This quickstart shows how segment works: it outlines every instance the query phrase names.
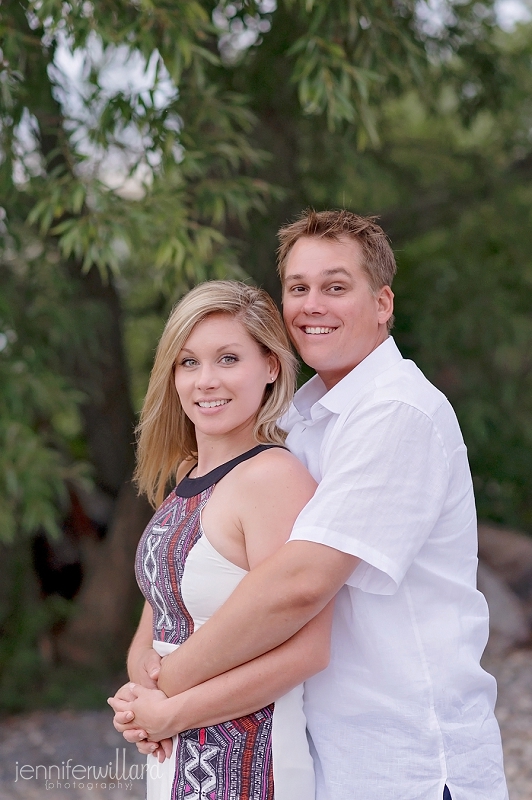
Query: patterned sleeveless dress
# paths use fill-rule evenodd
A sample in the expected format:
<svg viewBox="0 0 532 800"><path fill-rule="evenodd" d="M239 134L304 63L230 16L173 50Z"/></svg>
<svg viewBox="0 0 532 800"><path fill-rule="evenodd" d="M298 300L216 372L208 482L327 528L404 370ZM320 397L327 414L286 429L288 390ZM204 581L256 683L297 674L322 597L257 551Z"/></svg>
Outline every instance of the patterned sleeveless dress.
<svg viewBox="0 0 532 800"><path fill-rule="evenodd" d="M172 757L161 764L152 756L148 756L147 785L147 800L314 800L314 772L306 735L306 722L303 711L303 686L298 686L276 702L247 716L212 726L184 731L173 738ZM220 555L204 535L201 524L201 514L216 484L237 465L275 445L260 445L198 478L185 477L158 509L144 532L137 549L136 574L140 589L153 609L153 646L162 657L177 648L222 605L245 575L245 571Z"/></svg>

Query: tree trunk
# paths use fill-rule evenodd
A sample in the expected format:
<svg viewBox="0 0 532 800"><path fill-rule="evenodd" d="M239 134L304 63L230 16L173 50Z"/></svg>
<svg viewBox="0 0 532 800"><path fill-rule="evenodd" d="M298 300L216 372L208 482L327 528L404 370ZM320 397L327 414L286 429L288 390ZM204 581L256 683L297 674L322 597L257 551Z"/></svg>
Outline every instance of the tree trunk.
<svg viewBox="0 0 532 800"><path fill-rule="evenodd" d="M85 565L87 571L78 600L78 611L66 626L57 643L57 648L61 659L70 662L104 669L123 666L126 649L134 629L133 609L140 606L140 594L134 579L134 557L140 533L151 517L152 510L146 500L138 497L131 482L123 482L117 502L113 523L105 539L99 543L87 539L84 547Z"/></svg>
<svg viewBox="0 0 532 800"><path fill-rule="evenodd" d="M61 659L73 663L104 668L122 665L135 621L134 612L141 598L134 578L134 555L139 538L153 511L144 498L139 498L131 482L134 459L134 416L130 401L128 372L123 347L120 304L117 292L112 284L103 282L98 270L92 270L86 275L80 276L80 302L87 298L96 301L100 311L98 329L94 332L97 345L93 359L76 359L73 377L88 399L82 408L85 434L98 486L116 499L112 519L104 540L84 539L81 543L84 577L77 603L77 611L64 628L57 643L57 650Z"/></svg>
<svg viewBox="0 0 532 800"><path fill-rule="evenodd" d="M90 305L92 329L83 352L68 350L65 367L68 376L87 398L81 409L90 459L98 486L115 500L114 514L106 537L101 541L85 539L80 543L83 554L83 580L76 614L67 624L57 644L59 652L69 661L103 666L122 660L132 624L132 612L138 597L133 570L134 552L139 538L151 512L146 501L137 497L131 482L134 459L134 415L130 399L129 378L123 344L120 298L110 276L106 281L95 267L85 274L80 263L72 258L67 265L66 273L77 286L74 302L79 309L81 325L87 318L86 307ZM73 166L61 108L53 95L48 70L53 61L53 51L42 45L43 30L30 28L23 4L13 4L16 23L28 42L25 81L28 88L25 103L37 122L40 145L46 168L72 170Z"/></svg>

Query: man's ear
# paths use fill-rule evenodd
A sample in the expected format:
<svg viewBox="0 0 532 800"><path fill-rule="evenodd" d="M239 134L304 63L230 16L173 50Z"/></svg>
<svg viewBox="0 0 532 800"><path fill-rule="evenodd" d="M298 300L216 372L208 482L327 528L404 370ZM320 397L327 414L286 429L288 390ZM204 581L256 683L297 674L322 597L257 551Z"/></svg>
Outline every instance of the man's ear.
<svg viewBox="0 0 532 800"><path fill-rule="evenodd" d="M378 305L378 318L379 324L386 324L393 313L394 307L394 294L388 285L381 287L376 297Z"/></svg>

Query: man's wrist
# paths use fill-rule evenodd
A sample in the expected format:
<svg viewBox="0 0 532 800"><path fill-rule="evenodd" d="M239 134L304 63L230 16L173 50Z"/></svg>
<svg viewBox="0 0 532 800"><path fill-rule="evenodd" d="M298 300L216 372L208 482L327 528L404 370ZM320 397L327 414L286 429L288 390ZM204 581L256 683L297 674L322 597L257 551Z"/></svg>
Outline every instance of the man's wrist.
<svg viewBox="0 0 532 800"><path fill-rule="evenodd" d="M164 708L160 710L165 714L164 726L167 730L166 737L170 737L194 727L193 720L188 720L186 710L186 693L179 695L174 695L164 702Z"/></svg>
<svg viewBox="0 0 532 800"><path fill-rule="evenodd" d="M180 732L178 729L178 712L175 703L171 702L176 698L172 698L155 703L152 707L149 713L149 721L147 720L144 728L147 732L149 741L160 741L166 738L170 738Z"/></svg>

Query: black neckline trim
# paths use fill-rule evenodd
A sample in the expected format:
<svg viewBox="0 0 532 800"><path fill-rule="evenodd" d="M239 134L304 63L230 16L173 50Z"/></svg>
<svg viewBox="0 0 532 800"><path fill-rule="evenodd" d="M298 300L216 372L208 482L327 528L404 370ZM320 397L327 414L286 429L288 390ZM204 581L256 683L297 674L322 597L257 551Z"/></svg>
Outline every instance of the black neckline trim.
<svg viewBox="0 0 532 800"><path fill-rule="evenodd" d="M176 496L185 498L189 498L200 494L211 486L215 484L240 463L253 457L262 451L273 448L287 449L281 445L273 444L260 444L229 461L215 468L205 475L194 478L190 478L188 473L174 489ZM190 471L194 470L193 466Z"/></svg>

